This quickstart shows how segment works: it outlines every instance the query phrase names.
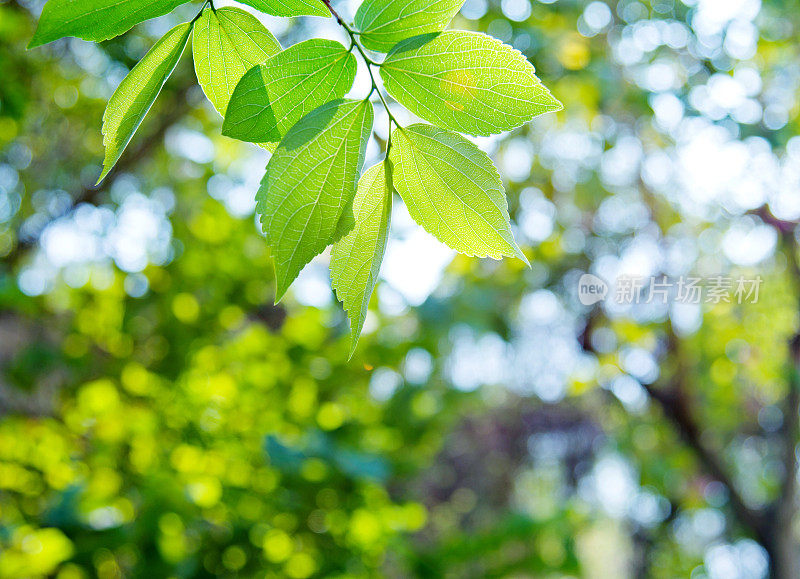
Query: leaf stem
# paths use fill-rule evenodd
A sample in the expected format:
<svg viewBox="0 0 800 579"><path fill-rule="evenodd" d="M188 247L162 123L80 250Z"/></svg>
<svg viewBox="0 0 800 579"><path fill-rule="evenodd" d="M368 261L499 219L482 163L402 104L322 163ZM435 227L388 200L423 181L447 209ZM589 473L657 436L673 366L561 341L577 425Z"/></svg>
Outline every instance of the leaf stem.
<svg viewBox="0 0 800 579"><path fill-rule="evenodd" d="M382 93L378 85L372 70L372 66L381 67L380 63L373 60L369 57L355 36L360 35L360 32L356 31L349 25L343 19L333 7L330 0L322 0L337 22L347 33L351 42L350 51L355 47L358 51L366 64L372 85L372 89L367 97L368 98L373 92L377 93L389 119L389 143L391 139L391 129L392 123L400 129L400 125L392 113L387 102Z"/></svg>
<svg viewBox="0 0 800 579"><path fill-rule="evenodd" d="M206 7L210 5L212 10L215 11L214 6L212 0L206 0L201 7L199 11L191 21L190 20L190 24L193 28L194 23L201 17Z"/></svg>
<svg viewBox="0 0 800 579"><path fill-rule="evenodd" d="M382 104L390 120L390 133L391 131L391 123L393 123L398 127L400 126L398 122L391 112L390 108L377 84L370 66L371 65L367 64L367 70L368 70L373 87L373 91L377 93Z"/></svg>

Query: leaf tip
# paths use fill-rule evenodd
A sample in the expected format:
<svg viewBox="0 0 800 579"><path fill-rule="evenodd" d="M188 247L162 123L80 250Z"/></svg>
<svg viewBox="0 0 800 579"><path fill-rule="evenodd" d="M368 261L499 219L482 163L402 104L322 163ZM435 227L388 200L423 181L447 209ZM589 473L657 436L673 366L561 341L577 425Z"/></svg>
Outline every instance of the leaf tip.
<svg viewBox="0 0 800 579"><path fill-rule="evenodd" d="M275 297L274 301L274 305L278 305L282 301L285 296L288 287L282 289L280 281L277 283Z"/></svg>
<svg viewBox="0 0 800 579"><path fill-rule="evenodd" d="M512 253L509 257L515 257L523 262L528 268L532 268L530 262L522 250L516 242L511 242L512 249Z"/></svg>
<svg viewBox="0 0 800 579"><path fill-rule="evenodd" d="M109 173L113 167L114 166L106 166L104 163L104 167L96 183L95 182L95 187L99 186L105 178Z"/></svg>
<svg viewBox="0 0 800 579"><path fill-rule="evenodd" d="M40 26L37 27L26 48L27 49L31 49L36 48L45 44L51 41L51 40L44 39L42 38L44 35Z"/></svg>
<svg viewBox="0 0 800 579"><path fill-rule="evenodd" d="M275 267L276 291L274 304L277 305L282 301L293 282L296 279L297 275L296 273L293 278L287 271L281 270L280 271L276 262Z"/></svg>
<svg viewBox="0 0 800 579"><path fill-rule="evenodd" d="M515 256L519 259L525 263L528 268L531 268L531 264L527 257L526 257L524 253L519 246L515 244Z"/></svg>
<svg viewBox="0 0 800 579"><path fill-rule="evenodd" d="M357 349L363 325L357 326L351 321L350 346L348 358L348 362L352 360Z"/></svg>
<svg viewBox="0 0 800 579"><path fill-rule="evenodd" d="M548 110L547 112L558 112L564 110L564 104L559 100L548 90L546 93L547 102L544 103Z"/></svg>
<svg viewBox="0 0 800 579"><path fill-rule="evenodd" d="M221 131L221 135L232 138L237 138L230 134L232 129L231 128L231 124L226 115L223 115L223 121Z"/></svg>

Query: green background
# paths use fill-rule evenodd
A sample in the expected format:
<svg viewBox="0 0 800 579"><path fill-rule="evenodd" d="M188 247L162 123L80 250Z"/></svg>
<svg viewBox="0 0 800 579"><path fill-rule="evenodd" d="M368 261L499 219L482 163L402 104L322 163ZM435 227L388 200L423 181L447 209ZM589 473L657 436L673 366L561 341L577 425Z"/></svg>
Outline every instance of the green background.
<svg viewBox="0 0 800 579"><path fill-rule="evenodd" d="M267 154L220 135L221 119L197 88L187 53L118 165L101 189L94 188L103 154L100 126L104 106L117 83L163 32L195 15L196 2L99 46L70 38L27 52L41 2L0 2L0 577L375 577L762 577L778 548L768 528L795 544L792 526L777 514L793 513L797 408L790 387L797 382L788 344L798 326L795 223L800 214L799 9L790 0L599 2L468 1L453 27L488 32L522 51L566 109L499 138L480 140L503 174L518 241L533 264L449 256L427 291L419 278L435 241L414 242L415 229L399 216L365 334L350 363L348 322L324 285L324 262L280 306L273 306L274 282L268 249L255 224L252 202ZM584 308L576 301L577 278L586 270L601 275L763 277L758 303ZM265 20L284 46L321 33L336 35L333 20Z"/></svg>

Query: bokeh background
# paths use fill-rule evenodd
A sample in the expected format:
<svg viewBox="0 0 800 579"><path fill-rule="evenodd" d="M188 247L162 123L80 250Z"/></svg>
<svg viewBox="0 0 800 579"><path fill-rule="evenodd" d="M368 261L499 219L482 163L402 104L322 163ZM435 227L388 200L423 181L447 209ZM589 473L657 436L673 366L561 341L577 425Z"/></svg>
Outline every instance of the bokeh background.
<svg viewBox="0 0 800 579"><path fill-rule="evenodd" d="M0 0L0 577L499 577L682 577L721 579L798 576L795 530L797 413L798 283L796 220L800 217L800 8L795 0L467 0L453 27L489 32L523 52L566 108L510 134L476 140L498 163L506 184L515 233L533 265L459 257L414 225L398 198L382 276L358 351L349 363L347 322L330 290L325 255L308 266L284 303L275 307L272 263L254 217L254 197L268 153L220 136L221 121L196 84L187 52L116 169L100 188L94 188L102 159L101 116L112 90L160 34L197 13L197 1L99 46L71 38L26 52L42 0ZM619 276L762 276L759 303L580 305L576 280L587 271L611 281ZM331 19L263 19L285 47L313 35L344 39ZM376 137L370 145L370 163L379 158L387 119L376 109ZM365 70L353 94L364 94ZM358 3L338 3L352 16Z"/></svg>

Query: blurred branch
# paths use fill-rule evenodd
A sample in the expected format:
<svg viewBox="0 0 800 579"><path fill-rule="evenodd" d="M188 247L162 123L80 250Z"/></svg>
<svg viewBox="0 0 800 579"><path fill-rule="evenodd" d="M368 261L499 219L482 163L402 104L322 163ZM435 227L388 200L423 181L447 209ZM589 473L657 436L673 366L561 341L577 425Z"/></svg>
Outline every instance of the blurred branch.
<svg viewBox="0 0 800 579"><path fill-rule="evenodd" d="M731 508L742 524L748 527L763 541L765 530L765 519L763 513L749 507L738 490L734 481L721 458L723 452L712 447L703 436L703 431L693 412L689 392L695 389L690 386L690 375L684 363L679 339L675 334L670 322L666 323L666 328L669 351L673 353L677 363L675 372L669 385L658 387L652 385L642 384L650 398L658 404L665 416L676 428L685 442L695 453L703 466L712 477L727 487Z"/></svg>
<svg viewBox="0 0 800 579"><path fill-rule="evenodd" d="M755 510L748 507L726 468L720 451L711 447L704 439L702 429L693 412L689 394L693 389L680 350L680 341L674 332L671 323L667 321L666 328L669 350L676 357L677 366L670 384L659 387L643 385L651 399L658 404L669 421L676 427L684 441L695 453L706 470L728 489L731 508L739 521L750 529L769 554L770 562L770 576L779 579L795 579L800 576L800 566L794 534L794 522L796 514L797 475L798 463L796 446L800 433L800 326L789 341L790 362L788 371L787 388L783 412L784 420L781 432L781 458L784 474L778 495L766 510ZM797 256L798 244L795 234L798 221L778 219L765 205L749 212L775 229L787 260L789 273L796 287L797 310L800 314L800 263ZM582 345L591 348L590 323L581 339ZM648 203L653 210L652 198Z"/></svg>
<svg viewBox="0 0 800 579"><path fill-rule="evenodd" d="M796 516L797 473L798 463L796 446L800 433L800 327L789 340L789 362L787 372L787 393L783 403L783 425L781 431L783 478L778 495L770 508L770 541L767 547L773 564L772 576L781 578L800 577L800 565L794 533L794 523ZM796 223L777 219L764 208L761 217L777 230L782 248L787 260L789 274L794 282L797 304L797 311L800 312L800 264L797 257L798 245L795 235Z"/></svg>
<svg viewBox="0 0 800 579"><path fill-rule="evenodd" d="M784 452L784 458L785 478L778 501L782 505L788 510L789 505L793 503L797 487L796 469L798 465L796 449L796 444L800 434L800 328L792 337L789 344L790 354L790 364L787 396L785 402L783 432L785 445ZM800 312L800 265L797 258L797 242L793 231L785 231L781 236L789 264L790 273L794 279L798 298L798 312Z"/></svg>
<svg viewBox="0 0 800 579"><path fill-rule="evenodd" d="M792 235L794 230L797 226L798 222L794 220L783 220L776 217L772 214L766 205L764 205L756 209L749 211L748 214L757 216L765 223L773 227L783 239L785 249L793 246L794 242L785 238L786 234ZM788 256L786 257L794 261L794 274L800 274L800 269L797 269L797 262L796 257ZM790 241L789 245L786 245L786 241Z"/></svg>
<svg viewBox="0 0 800 579"><path fill-rule="evenodd" d="M154 151L163 141L167 131L183 117L187 111L185 105L189 92L195 84L191 77L187 77L180 86L171 92L171 98L160 107L167 112L156 117L152 131L139 141L137 145L125 152L114 168L97 187L88 187L78 191L72 195L72 208L82 203L97 204L102 194L109 190L120 176L133 169L151 156ZM15 264L28 250L36 245L38 238L28 240L20 240L16 246L3 260L9 267Z"/></svg>
<svg viewBox="0 0 800 579"><path fill-rule="evenodd" d="M159 116L153 132L148 135L134 148L125 153L99 186L85 189L72 198L74 205L85 203L96 204L99 195L110 187L119 176L127 172L149 157L158 145L162 143L167 131L187 113L185 106L189 92L195 84L193 80L188 79L173 92L171 102L163 108L169 111Z"/></svg>
<svg viewBox="0 0 800 579"><path fill-rule="evenodd" d="M668 350L676 357L677 365L674 375L669 383L656 386L649 384L642 384L650 399L658 405L667 419L676 429L687 446L693 451L708 474L727 488L731 507L738 520L758 537L761 542L764 538L766 521L763 513L748 507L721 459L721 452L713 447L704 439L702 429L693 412L689 394L692 389L689 384L689 373L684 365L679 339L673 331L671 323L667 322ZM595 309L589 317L586 326L579 339L585 351L594 352L592 341L592 333L600 318L599 309Z"/></svg>
<svg viewBox="0 0 800 579"><path fill-rule="evenodd" d="M800 326L789 340L789 364L787 382L787 393L784 402L783 416L784 420L781 432L783 444L782 459L784 470L784 477L779 494L771 508L775 516L784 517L790 514L793 519L795 511L794 503L797 490L797 474L798 462L796 448L797 442L800 437ZM766 205L750 212L775 229L779 237L779 242L787 261L789 275L794 284L797 302L797 311L800 315L800 263L797 256L798 242L794 233L799 223L795 220L783 220L774 216ZM787 523L791 526L792 520Z"/></svg>
<svg viewBox="0 0 800 579"><path fill-rule="evenodd" d="M750 528L762 541L765 521L763 513L748 507L720 458L720 452L704 441L701 428L693 415L684 384L679 380L668 388L658 388L651 385L643 385L651 399L659 405L666 418L674 425L689 448L693 450L700 462L712 478L723 484L727 489L732 510L741 523Z"/></svg>

